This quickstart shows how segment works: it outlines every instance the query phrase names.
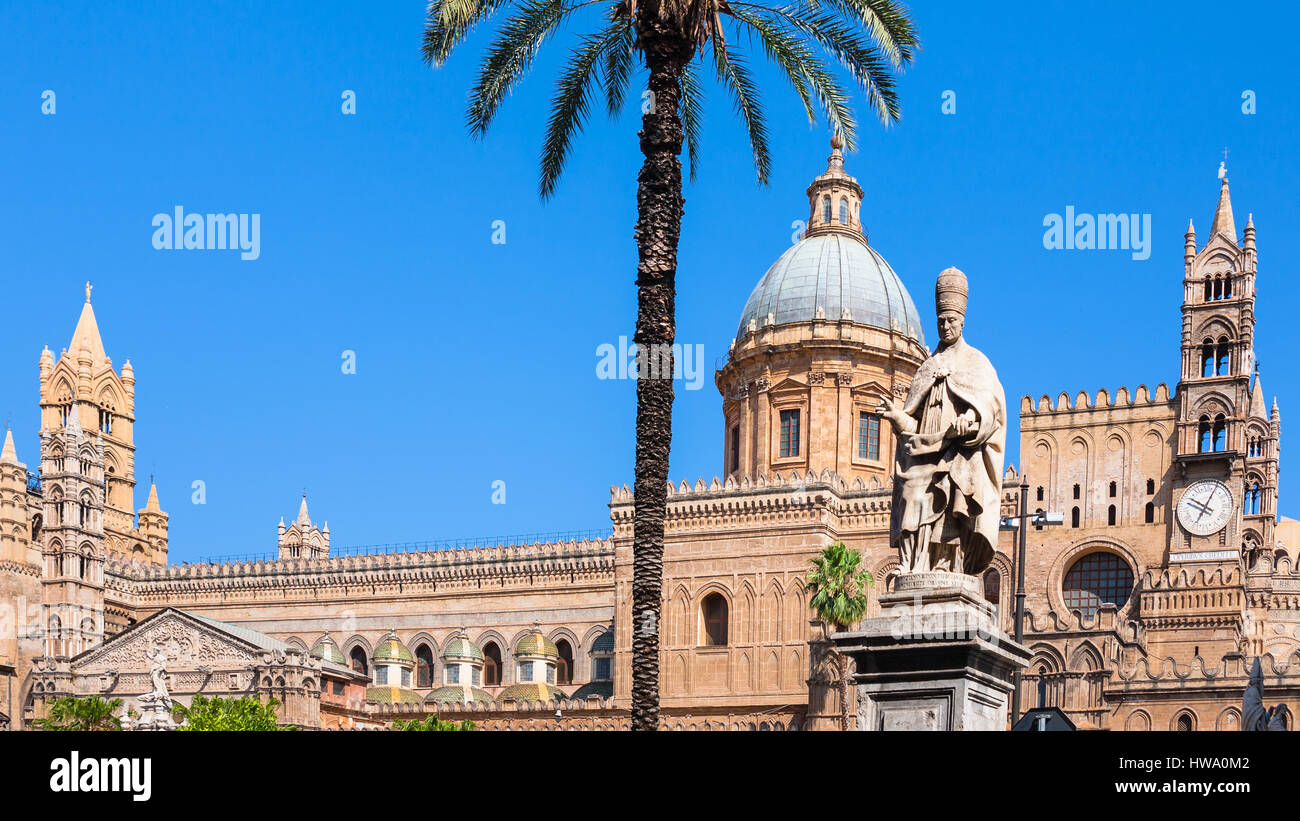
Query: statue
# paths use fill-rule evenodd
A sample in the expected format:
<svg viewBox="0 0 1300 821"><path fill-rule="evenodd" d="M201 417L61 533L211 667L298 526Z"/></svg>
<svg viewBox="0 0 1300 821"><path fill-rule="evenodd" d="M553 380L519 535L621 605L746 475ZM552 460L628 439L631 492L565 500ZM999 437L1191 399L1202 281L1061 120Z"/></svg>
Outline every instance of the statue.
<svg viewBox="0 0 1300 821"><path fill-rule="evenodd" d="M1253 665L1248 684L1244 692L1242 706L1242 731L1285 731L1285 705L1280 704L1266 710L1263 705L1263 679L1260 661L1256 656Z"/></svg>
<svg viewBox="0 0 1300 821"><path fill-rule="evenodd" d="M175 705L167 689L166 672L167 655L165 647L159 646L152 652L146 651L146 657L150 663L150 679L152 691L139 697L136 703L142 708L142 712L132 729L143 730L171 729L175 725L171 715Z"/></svg>
<svg viewBox="0 0 1300 821"><path fill-rule="evenodd" d="M965 275L954 267L941 272L936 283L936 309L940 343L936 351L918 369L902 407L886 396L877 411L890 422L897 436L890 541L900 551L901 573L948 572L976 576L989 566L997 542L1006 426L1005 394L994 369L986 356L966 343L962 336L969 289Z"/></svg>

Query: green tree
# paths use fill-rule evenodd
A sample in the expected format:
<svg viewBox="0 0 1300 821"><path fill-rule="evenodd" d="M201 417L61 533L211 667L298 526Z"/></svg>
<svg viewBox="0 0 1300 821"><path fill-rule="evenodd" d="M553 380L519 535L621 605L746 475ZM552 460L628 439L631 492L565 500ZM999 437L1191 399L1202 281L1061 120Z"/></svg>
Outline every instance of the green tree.
<svg viewBox="0 0 1300 821"><path fill-rule="evenodd" d="M121 719L114 714L122 707L123 702L121 698L107 700L97 696L77 697L70 696L57 699L49 703L46 718L33 720L33 724L37 729L52 731L121 731Z"/></svg>
<svg viewBox="0 0 1300 821"><path fill-rule="evenodd" d="M276 712L279 702L272 698L266 703L251 697L229 698L194 695L188 708L178 704L176 709L185 722L176 729L187 731L276 731L297 729L292 727L282 726L277 723Z"/></svg>
<svg viewBox="0 0 1300 821"><path fill-rule="evenodd" d="M440 720L436 715L423 720L416 719L408 721L394 720L393 730L406 731L471 731L476 729L472 721L466 720L458 722Z"/></svg>
<svg viewBox="0 0 1300 821"><path fill-rule="evenodd" d="M428 5L422 52L427 64L441 67L474 27L497 15L507 16L485 54L468 104L467 125L475 138L485 136L502 102L529 69L541 46L563 26L585 16L591 24L561 70L541 154L539 191L544 200L554 192L575 135L584 127L598 86L611 119L622 113L633 73L643 64L648 77L638 138L643 157L637 190L638 306L634 337L638 353L632 597L632 727L643 731L659 728L659 638L663 542L673 397L671 345L675 336L675 280L679 236L684 206L680 153L685 140L693 180L700 163L699 148L704 96L703 73L711 70L728 93L746 127L759 182L766 185L771 166L766 115L744 45L751 45L774 63L796 94L809 121L816 122L819 109L833 133L854 148L857 126L846 86L828 64L828 56L863 91L875 115L887 126L901 116L895 85L897 73L910 64L920 43L910 14L897 0L792 0L787 4L715 0L435 0Z"/></svg>
<svg viewBox="0 0 1300 821"><path fill-rule="evenodd" d="M837 542L828 546L816 557L811 560L813 567L807 575L807 589L811 592L810 606L820 619L836 632L844 631L861 620L868 606L867 588L875 584L871 572L861 568L862 554ZM839 665L840 675L841 730L851 730L853 719L850 711L849 658L835 649Z"/></svg>

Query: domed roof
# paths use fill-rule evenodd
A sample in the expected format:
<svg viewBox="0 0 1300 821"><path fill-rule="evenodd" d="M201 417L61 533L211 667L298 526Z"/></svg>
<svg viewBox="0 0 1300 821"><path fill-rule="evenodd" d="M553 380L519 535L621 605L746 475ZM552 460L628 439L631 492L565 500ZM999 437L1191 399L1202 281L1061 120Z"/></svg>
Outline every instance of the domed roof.
<svg viewBox="0 0 1300 821"><path fill-rule="evenodd" d="M555 686L544 683L518 683L505 688L497 697L498 702L508 700L542 702L564 699L568 697Z"/></svg>
<svg viewBox="0 0 1300 821"><path fill-rule="evenodd" d="M515 651L516 656L530 655L535 656L542 656L555 659L559 659L559 652L555 644L543 635L540 631L535 629L532 633L525 636L520 642Z"/></svg>
<svg viewBox="0 0 1300 821"><path fill-rule="evenodd" d="M848 319L855 323L899 332L921 344L925 344L920 316L910 295L888 262L861 238L842 232L829 232L806 237L787 250L768 270L751 293L742 313L736 337L740 339L747 334L752 319L760 330L767 325L770 313L775 324L804 323L819 318L831 321Z"/></svg>
<svg viewBox="0 0 1300 821"><path fill-rule="evenodd" d="M599 653L613 653L615 648L614 637L614 632L611 630L603 633L594 641L591 650L592 654Z"/></svg>
<svg viewBox="0 0 1300 821"><path fill-rule="evenodd" d="M348 666L347 661L334 641L326 634L320 637L312 647L310 651L311 656L335 663L344 666Z"/></svg>
<svg viewBox="0 0 1300 821"><path fill-rule="evenodd" d="M480 648L462 632L449 640L441 655L442 659L449 661L461 659L482 662L485 658Z"/></svg>
<svg viewBox="0 0 1300 821"><path fill-rule="evenodd" d="M397 637L395 633L389 632L375 648L372 654L372 660L377 662L384 661L393 661L414 664L414 658L411 652Z"/></svg>
<svg viewBox="0 0 1300 821"><path fill-rule="evenodd" d="M424 702L419 694L411 690L393 686L372 686L367 688L366 695L366 700L382 704L419 704Z"/></svg>
<svg viewBox="0 0 1300 821"><path fill-rule="evenodd" d="M425 703L466 703L471 701L476 702L490 703L494 701L493 696L485 690L474 687L463 687L459 685L447 685L435 689L424 698Z"/></svg>
<svg viewBox="0 0 1300 821"><path fill-rule="evenodd" d="M576 700L583 700L594 695L606 699L612 698L613 683L609 681L593 681L581 686L572 694L571 699Z"/></svg>

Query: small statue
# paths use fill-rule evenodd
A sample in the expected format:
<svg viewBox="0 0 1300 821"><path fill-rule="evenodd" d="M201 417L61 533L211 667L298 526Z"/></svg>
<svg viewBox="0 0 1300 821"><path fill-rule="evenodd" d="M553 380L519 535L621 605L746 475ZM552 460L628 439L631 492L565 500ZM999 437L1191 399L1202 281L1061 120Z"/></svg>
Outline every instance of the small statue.
<svg viewBox="0 0 1300 821"><path fill-rule="evenodd" d="M1242 706L1242 731L1286 731L1285 721L1286 707L1282 703L1266 710L1263 704L1263 678L1260 660L1256 657L1253 664L1248 684L1244 692Z"/></svg>
<svg viewBox="0 0 1300 821"><path fill-rule="evenodd" d="M895 456L890 543L899 550L903 574L937 571L978 576L990 564L998 538L1001 482L1006 432L1005 393L987 356L966 343L962 336L968 296L968 281L960 269L948 268L939 275L936 285L936 306L940 345L916 372L902 407L886 396L877 411L891 423L898 441Z"/></svg>

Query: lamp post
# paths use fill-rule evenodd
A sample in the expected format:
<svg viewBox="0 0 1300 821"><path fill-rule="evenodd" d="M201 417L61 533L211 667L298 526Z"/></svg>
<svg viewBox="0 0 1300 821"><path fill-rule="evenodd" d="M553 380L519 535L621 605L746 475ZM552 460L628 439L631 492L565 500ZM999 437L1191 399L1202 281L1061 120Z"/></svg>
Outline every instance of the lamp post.
<svg viewBox="0 0 1300 821"><path fill-rule="evenodd" d="M1019 517L1001 517L1000 529L1018 531L1018 547L1016 565L1016 604L1014 622L1014 638L1017 644L1023 644L1024 610L1026 595L1025 585L1027 544L1027 524L1033 524L1037 530L1047 526L1063 524L1063 514L1038 511L1030 518L1027 509L1029 484L1026 476L1022 475L1019 490ZM1011 725L1015 725L1020 716L1022 680L1022 670L1018 667L1013 674L1013 687L1011 711Z"/></svg>

